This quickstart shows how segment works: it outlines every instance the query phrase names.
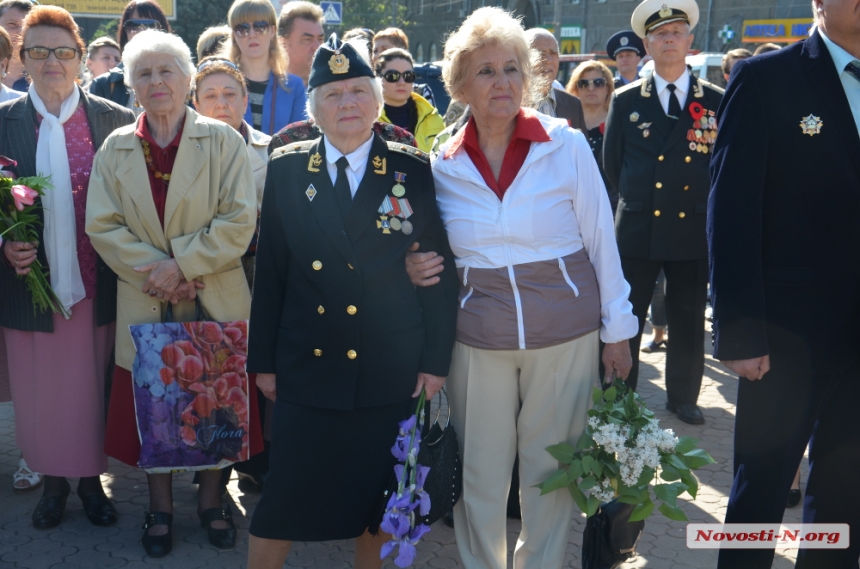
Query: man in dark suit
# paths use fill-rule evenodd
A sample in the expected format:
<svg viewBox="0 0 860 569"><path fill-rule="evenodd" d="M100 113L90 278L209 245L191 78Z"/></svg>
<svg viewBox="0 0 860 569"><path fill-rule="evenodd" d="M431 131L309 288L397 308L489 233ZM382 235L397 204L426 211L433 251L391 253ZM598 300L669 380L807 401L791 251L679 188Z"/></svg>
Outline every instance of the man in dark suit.
<svg viewBox="0 0 860 569"><path fill-rule="evenodd" d="M668 325L673 339L668 345L666 370L667 408L684 421L693 424L704 423L704 418L696 404L704 368L704 314L707 290L707 246L705 236L705 213L710 184L708 169L711 148L716 136L716 112L722 96L722 90L691 75L686 68L685 57L693 39L690 31L698 21L698 8L694 0L647 0L638 6L632 17L633 29L645 39L645 46L655 63L655 73L613 93L606 125L603 156L606 175L620 193L616 219L616 233L625 277L631 286L630 300L640 323L640 333L630 341L634 364L627 382L635 389L637 382L639 346L645 317L659 272L663 268L667 284L666 305Z"/></svg>
<svg viewBox="0 0 860 569"><path fill-rule="evenodd" d="M586 131L584 114L580 100L562 89L554 88L553 83L557 76L559 68L559 47L556 38L544 28L533 28L525 32L532 50L538 53L538 64L534 71L535 77L539 77L542 81L543 97L536 107L538 111L554 117L566 119L571 127L582 131Z"/></svg>
<svg viewBox="0 0 860 569"><path fill-rule="evenodd" d="M615 61L618 73L613 85L616 90L638 79L638 67L642 57L646 54L644 45L641 38L634 33L631 29L618 32L609 38L606 47L607 55Z"/></svg>
<svg viewBox="0 0 860 569"><path fill-rule="evenodd" d="M860 394L860 326L860 225L857 218L860 205L860 18L856 0L814 0L818 27L808 39L771 53L736 63L719 114L720 131L711 166L713 182L708 211L708 224L716 358L740 376L735 429L734 478L725 523L780 523L794 473L808 443L810 470L803 512L803 523L841 523L850 525L850 545L840 549L799 549L797 568L857 569L860 552L860 413L856 410ZM718 567L736 569L772 566L773 544L762 550L721 550ZM804 78L786 90L782 81L789 76Z"/></svg>

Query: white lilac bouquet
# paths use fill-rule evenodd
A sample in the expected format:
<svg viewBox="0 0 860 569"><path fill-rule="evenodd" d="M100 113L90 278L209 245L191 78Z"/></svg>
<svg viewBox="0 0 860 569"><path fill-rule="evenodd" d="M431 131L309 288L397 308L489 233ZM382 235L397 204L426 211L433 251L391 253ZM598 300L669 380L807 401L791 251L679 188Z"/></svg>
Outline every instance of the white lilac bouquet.
<svg viewBox="0 0 860 569"><path fill-rule="evenodd" d="M690 437L676 437L672 429L661 429L658 422L636 392L630 391L622 380L604 391L597 387L593 392L593 408L588 411L588 423L576 446L563 442L546 449L563 466L538 486L542 495L556 490L567 489L580 509L590 517L596 513L601 504L613 500L635 506L628 521L633 522L646 519L654 511L651 489L659 502L659 511L672 520L687 521L687 517L677 505L677 497L685 492L695 499L699 484L691 471L716 461L703 450L696 447L698 440Z"/></svg>
<svg viewBox="0 0 860 569"><path fill-rule="evenodd" d="M411 566L417 553L415 546L423 535L430 531L430 526L420 522L430 511L430 497L424 489L424 483L430 470L429 467L418 464L417 459L420 448L421 434L425 419L425 409L426 393L422 390L416 409L416 414L399 423L399 433L391 452L400 461L394 468L397 484L396 491L392 492L379 527L383 531L392 535L392 539L384 544L380 552L380 558L384 559L397 548L398 554L394 561L397 566L403 568Z"/></svg>

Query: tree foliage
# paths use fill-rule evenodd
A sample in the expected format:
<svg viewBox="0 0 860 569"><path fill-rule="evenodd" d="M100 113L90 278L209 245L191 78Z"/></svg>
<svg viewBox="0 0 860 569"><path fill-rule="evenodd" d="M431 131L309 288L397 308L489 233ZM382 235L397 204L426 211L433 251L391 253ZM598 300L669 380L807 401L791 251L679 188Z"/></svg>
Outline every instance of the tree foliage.
<svg viewBox="0 0 860 569"><path fill-rule="evenodd" d="M232 0L177 0L177 19L171 22L172 30L183 39L196 57L196 47L198 38L204 30L210 27L226 24L228 11L233 2Z"/></svg>
<svg viewBox="0 0 860 569"><path fill-rule="evenodd" d="M398 0L397 9L397 19L396 24L392 23L393 0L348 0L343 2L343 25L328 27L332 31L336 31L339 35L346 31L356 27L363 28L369 28L377 32L393 25L403 28L410 24L405 20L408 10L406 4L407 0Z"/></svg>

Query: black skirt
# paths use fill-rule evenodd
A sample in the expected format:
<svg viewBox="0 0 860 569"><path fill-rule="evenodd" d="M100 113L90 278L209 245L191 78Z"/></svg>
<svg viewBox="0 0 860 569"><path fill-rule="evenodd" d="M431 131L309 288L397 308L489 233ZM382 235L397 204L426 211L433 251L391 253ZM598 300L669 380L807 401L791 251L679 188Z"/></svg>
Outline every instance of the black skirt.
<svg viewBox="0 0 860 569"><path fill-rule="evenodd" d="M396 460L390 451L398 434L398 424L414 413L417 401L413 399L394 405L345 411L315 408L279 401L274 406L270 468L261 497L254 512L249 532L258 538L297 541L325 541L356 538L365 532L391 478Z"/></svg>

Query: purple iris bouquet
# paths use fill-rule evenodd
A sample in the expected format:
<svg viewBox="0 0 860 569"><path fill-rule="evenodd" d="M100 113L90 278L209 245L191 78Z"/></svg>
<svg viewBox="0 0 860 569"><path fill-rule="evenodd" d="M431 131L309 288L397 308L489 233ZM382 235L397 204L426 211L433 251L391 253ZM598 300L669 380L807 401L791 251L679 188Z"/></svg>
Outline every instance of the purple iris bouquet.
<svg viewBox="0 0 860 569"><path fill-rule="evenodd" d="M421 440L421 431L424 425L426 392L422 390L415 414L399 424L399 433L391 452L401 462L394 467L397 483L397 491L390 496L380 527L381 530L392 535L392 539L382 546L379 558L384 559L398 548L398 553L394 563L399 567L404 568L412 565L416 555L416 545L422 536L431 530L425 523L416 523L429 514L431 505L429 496L423 486L430 468L417 463Z"/></svg>

